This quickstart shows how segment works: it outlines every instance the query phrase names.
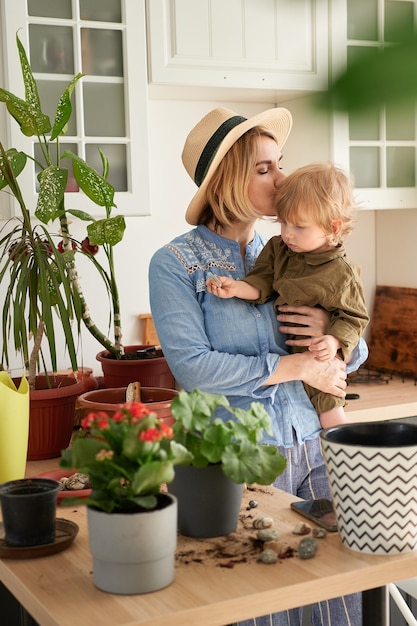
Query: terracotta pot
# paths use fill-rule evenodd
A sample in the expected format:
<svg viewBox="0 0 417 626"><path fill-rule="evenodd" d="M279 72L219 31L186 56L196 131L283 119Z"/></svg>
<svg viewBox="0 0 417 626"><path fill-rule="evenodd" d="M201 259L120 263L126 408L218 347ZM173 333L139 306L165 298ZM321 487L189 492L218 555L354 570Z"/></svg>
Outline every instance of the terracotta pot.
<svg viewBox="0 0 417 626"><path fill-rule="evenodd" d="M30 392L29 438L27 460L39 460L59 457L63 449L67 448L70 442L74 426L75 414L75 405L77 397L83 389L83 384L68 376L48 376L53 388L48 388L45 375L38 375L36 379L36 389Z"/></svg>
<svg viewBox="0 0 417 626"><path fill-rule="evenodd" d="M102 351L96 355L96 358L101 364L104 377L105 388L126 387L133 382L140 382L143 387L150 387L175 388L175 381L161 350L159 356L155 358L133 359L118 360L109 357L109 351ZM135 353L139 350L146 350L151 346L143 345L124 346L125 353Z"/></svg>
<svg viewBox="0 0 417 626"><path fill-rule="evenodd" d="M126 394L126 387L121 387L117 388L101 389L87 392L79 396L78 403L86 412L94 411L105 411L109 414L113 414L119 405L125 402ZM167 425L172 425L174 421L170 408L172 399L179 394L173 389L154 387L141 387L141 401L147 404L148 408L157 414L160 419L164 421Z"/></svg>

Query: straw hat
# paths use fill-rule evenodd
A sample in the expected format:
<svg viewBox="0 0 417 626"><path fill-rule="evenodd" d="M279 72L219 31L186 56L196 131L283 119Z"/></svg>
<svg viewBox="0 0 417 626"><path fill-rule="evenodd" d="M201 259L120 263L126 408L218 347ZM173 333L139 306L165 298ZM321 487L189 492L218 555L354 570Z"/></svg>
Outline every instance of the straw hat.
<svg viewBox="0 0 417 626"><path fill-rule="evenodd" d="M292 126L292 118L290 112L284 108L273 108L247 119L226 108L216 108L203 117L188 135L182 153L182 160L186 170L189 175L199 188L189 205L185 216L188 223L194 225L198 224L203 210L207 203L206 192L207 186L218 166L227 152L238 139L245 133L256 126L261 126L272 132L276 136L280 149L284 145Z"/></svg>

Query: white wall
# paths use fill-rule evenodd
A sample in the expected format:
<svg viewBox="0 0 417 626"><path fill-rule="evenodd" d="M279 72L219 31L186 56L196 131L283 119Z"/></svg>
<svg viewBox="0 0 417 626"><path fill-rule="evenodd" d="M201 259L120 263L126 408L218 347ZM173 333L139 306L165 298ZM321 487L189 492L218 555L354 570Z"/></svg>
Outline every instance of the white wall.
<svg viewBox="0 0 417 626"><path fill-rule="evenodd" d="M207 101L181 101L152 99L149 104L151 216L127 218L127 228L124 241L115 248L116 263L121 294L125 345L141 341L141 330L138 318L139 313L149 312L147 273L149 261L154 251L178 234L189 228L184 219L185 208L194 191L194 184L188 177L181 163L181 152L185 138L192 126L209 110L217 106L226 106L243 115L250 116L275 105L271 102L259 103L246 103ZM356 228L347 241L348 253L361 266L368 306L371 310L376 284L417 287L417 263L414 252L417 235L417 210L399 211L362 211L358 216ZM330 143L330 125L328 117L313 108L309 97L279 103L293 111L294 127L284 151L285 168L289 171L304 163L331 158ZM98 286L84 266L81 272L84 285L91 304L93 318L104 328L107 324L107 301L99 296ZM81 364L100 371L94 355L102 348L87 332L83 332ZM260 230L268 235L276 232L276 225L260 223ZM0 105L0 137L5 138L3 105ZM60 359L60 367L67 367L64 345ZM0 210L5 201L5 192L0 192ZM76 228L73 233L78 236Z"/></svg>

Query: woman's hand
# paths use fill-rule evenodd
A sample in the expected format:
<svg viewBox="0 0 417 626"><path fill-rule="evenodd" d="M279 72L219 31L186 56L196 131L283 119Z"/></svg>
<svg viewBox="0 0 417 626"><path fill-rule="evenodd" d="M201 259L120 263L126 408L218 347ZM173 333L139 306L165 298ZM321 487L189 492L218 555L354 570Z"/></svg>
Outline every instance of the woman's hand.
<svg viewBox="0 0 417 626"><path fill-rule="evenodd" d="M300 380L309 385L323 392L344 398L346 394L346 365L342 360L337 357L329 361L318 361L311 352L307 351L282 357L275 372L264 382L264 386L278 384L294 380Z"/></svg>
<svg viewBox="0 0 417 626"><path fill-rule="evenodd" d="M332 394L338 397L345 397L347 384L346 381L346 364L340 359L336 357L331 360L325 361L320 361L308 352L302 354L314 357L306 361L305 366L302 370L302 376L301 380L305 383L323 392Z"/></svg>
<svg viewBox="0 0 417 626"><path fill-rule="evenodd" d="M326 311L320 308L304 306L299 306L281 305L279 308L280 314L276 317L280 323L290 323L303 324L299 327L280 325L278 330L285 334L295 334L305 336L305 339L290 339L286 340L286 345L291 346L295 346L306 347L310 346L312 337L319 337L327 334L327 330L330 318L330 314Z"/></svg>

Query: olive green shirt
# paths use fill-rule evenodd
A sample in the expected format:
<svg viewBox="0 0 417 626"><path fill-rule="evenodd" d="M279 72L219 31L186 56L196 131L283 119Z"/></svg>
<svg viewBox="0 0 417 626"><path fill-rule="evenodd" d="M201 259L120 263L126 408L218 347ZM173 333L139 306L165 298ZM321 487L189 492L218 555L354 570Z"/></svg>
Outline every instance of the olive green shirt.
<svg viewBox="0 0 417 626"><path fill-rule="evenodd" d="M244 280L260 290L260 298L254 302L259 304L265 302L275 293L276 297L275 306L282 304L297 306L305 305L313 307L318 306L331 313L330 323L327 333L337 337L341 343L341 349L345 359L357 344L369 321L369 318L365 303L359 269L348 260L344 246L340 245L332 250L321 253L295 253L286 246L280 236L275 236L269 240L260 254L253 269Z"/></svg>

